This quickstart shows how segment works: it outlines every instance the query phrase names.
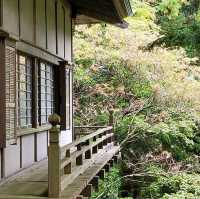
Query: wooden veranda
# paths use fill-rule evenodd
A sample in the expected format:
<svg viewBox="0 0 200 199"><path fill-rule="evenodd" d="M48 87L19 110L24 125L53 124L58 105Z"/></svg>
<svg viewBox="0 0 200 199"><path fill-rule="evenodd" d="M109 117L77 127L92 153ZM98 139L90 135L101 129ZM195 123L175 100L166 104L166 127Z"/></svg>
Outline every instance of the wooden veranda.
<svg viewBox="0 0 200 199"><path fill-rule="evenodd" d="M61 147L59 142L60 127L58 126L59 120L58 116L54 116L49 119L52 127L49 132L48 160L44 160L32 166L32 167L22 171L2 182L0 186L0 198L9 199L34 199L55 198L76 199L89 198L93 190L98 190L98 178L104 179L105 173L118 161L120 154L120 147L115 143L114 134L111 126L102 128L84 136L79 135L79 137L72 143Z"/></svg>

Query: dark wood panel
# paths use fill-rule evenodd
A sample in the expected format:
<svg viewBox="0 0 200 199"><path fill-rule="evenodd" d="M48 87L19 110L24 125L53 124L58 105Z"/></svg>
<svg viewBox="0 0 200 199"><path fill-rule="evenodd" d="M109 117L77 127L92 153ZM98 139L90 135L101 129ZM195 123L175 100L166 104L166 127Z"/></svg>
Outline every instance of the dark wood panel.
<svg viewBox="0 0 200 199"><path fill-rule="evenodd" d="M47 3L47 49L54 53L56 53L56 45L57 47L56 40L56 14L55 9L56 11L55 4L56 6L55 0L48 0Z"/></svg>
<svg viewBox="0 0 200 199"><path fill-rule="evenodd" d="M46 21L45 4L45 0L36 0L36 45L40 46L38 47L46 48Z"/></svg>
<svg viewBox="0 0 200 199"><path fill-rule="evenodd" d="M65 30L65 26L64 28L65 24L64 25L65 21L65 11L60 2L59 4L58 2L57 7L57 34L58 50L58 55L62 57L64 57L64 48L65 44L64 42Z"/></svg>
<svg viewBox="0 0 200 199"><path fill-rule="evenodd" d="M33 0L20 0L20 35L21 39L22 39L29 42L33 43L34 41L34 4Z"/></svg>
<svg viewBox="0 0 200 199"><path fill-rule="evenodd" d="M4 29L8 31L16 36L20 35L19 34L19 24L18 7L18 0L3 0L3 23Z"/></svg>

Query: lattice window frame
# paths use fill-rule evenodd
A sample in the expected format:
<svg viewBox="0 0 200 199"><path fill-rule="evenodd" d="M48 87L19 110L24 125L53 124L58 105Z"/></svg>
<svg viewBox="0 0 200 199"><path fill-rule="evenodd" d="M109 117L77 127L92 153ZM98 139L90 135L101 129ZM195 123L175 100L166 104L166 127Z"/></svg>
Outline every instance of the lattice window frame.
<svg viewBox="0 0 200 199"><path fill-rule="evenodd" d="M10 143L16 143L16 49L13 47L6 45L5 48L5 66L6 90L6 141Z"/></svg>
<svg viewBox="0 0 200 199"><path fill-rule="evenodd" d="M32 115L33 103L32 99L33 91L33 62L32 57L29 56L19 52L17 56L17 81L17 85L18 91L17 89L18 97L18 101L17 99L18 105L18 112L17 125L19 129L30 128L32 128L32 124L33 114ZM24 61L22 63L20 59L23 59L24 57ZM22 96L24 95L24 100L22 100ZM24 115L21 114L24 112ZM25 78L24 79L24 80L21 79Z"/></svg>
<svg viewBox="0 0 200 199"><path fill-rule="evenodd" d="M38 73L38 122L40 126L48 124L48 116L54 113L55 113L56 106L55 103L56 103L55 96L55 76L54 65L41 61L39 62ZM43 87L43 92L42 90Z"/></svg>

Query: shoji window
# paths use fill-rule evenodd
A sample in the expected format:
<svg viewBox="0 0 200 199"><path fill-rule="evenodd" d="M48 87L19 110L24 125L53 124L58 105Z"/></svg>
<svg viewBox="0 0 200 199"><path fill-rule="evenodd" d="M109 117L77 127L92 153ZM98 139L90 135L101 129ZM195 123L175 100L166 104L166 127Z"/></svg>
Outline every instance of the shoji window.
<svg viewBox="0 0 200 199"><path fill-rule="evenodd" d="M30 57L23 55L18 55L18 126L22 128L27 127L32 127L32 60Z"/></svg>
<svg viewBox="0 0 200 199"><path fill-rule="evenodd" d="M54 113L55 112L54 87L54 72L53 65L47 63L41 62L40 61L39 68L39 76L38 87L38 103L39 111L38 109L39 123L40 125L47 124L48 122L48 116Z"/></svg>

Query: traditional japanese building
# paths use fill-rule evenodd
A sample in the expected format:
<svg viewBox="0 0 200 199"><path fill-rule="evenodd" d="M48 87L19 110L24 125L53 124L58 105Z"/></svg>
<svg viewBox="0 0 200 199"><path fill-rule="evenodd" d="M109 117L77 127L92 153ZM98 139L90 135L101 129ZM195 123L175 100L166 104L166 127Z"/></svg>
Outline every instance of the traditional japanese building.
<svg viewBox="0 0 200 199"><path fill-rule="evenodd" d="M73 113L72 101L73 89L72 84L73 76L72 72L73 68L72 38L73 26L80 24L91 24L103 21L123 28L127 27L127 23L123 19L132 13L129 0L0 0L0 93L0 152L0 178L2 182L27 168L47 158L49 141L49 130L51 126L48 122L48 116L55 113L61 116L59 146L67 148L74 143L73 126ZM10 195L7 192L0 189L0 195L5 194ZM81 165L81 161L79 157L76 163ZM89 138L83 141L85 142L89 141ZM67 153L72 153L68 149ZM100 150L103 147L99 146ZM95 137L94 135L90 139Z"/></svg>

